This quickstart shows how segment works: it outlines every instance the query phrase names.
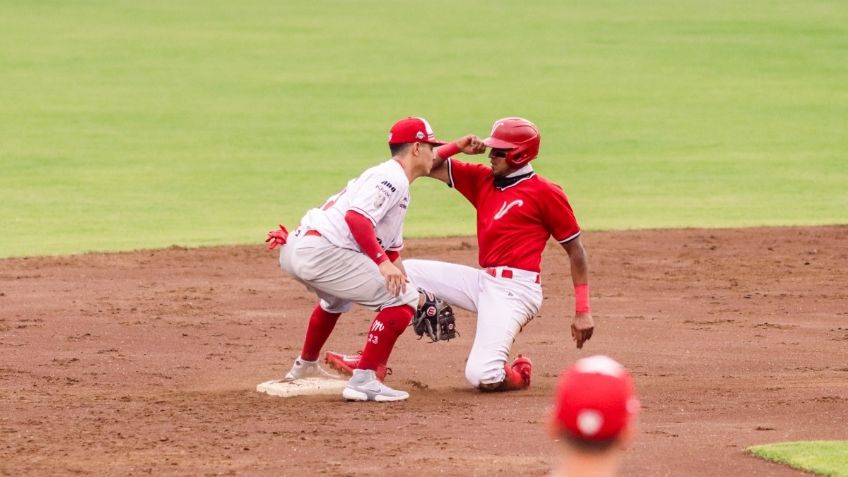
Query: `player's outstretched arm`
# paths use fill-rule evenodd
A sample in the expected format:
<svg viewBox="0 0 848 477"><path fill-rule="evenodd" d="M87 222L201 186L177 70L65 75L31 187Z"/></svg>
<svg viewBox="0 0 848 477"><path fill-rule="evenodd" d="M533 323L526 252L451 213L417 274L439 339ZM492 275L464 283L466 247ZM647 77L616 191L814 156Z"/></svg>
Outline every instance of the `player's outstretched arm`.
<svg viewBox="0 0 848 477"><path fill-rule="evenodd" d="M474 155L483 153L486 149L486 147L478 136L472 134L464 136L454 141L453 142L462 153L469 155Z"/></svg>
<svg viewBox="0 0 848 477"><path fill-rule="evenodd" d="M446 183L449 183L448 169L445 161L449 158L461 152L470 155L479 154L485 152L486 147L478 136L474 135L466 135L447 144L436 149L436 157L434 165L428 177L434 178Z"/></svg>
<svg viewBox="0 0 848 477"><path fill-rule="evenodd" d="M575 341L578 349L582 348L583 344L593 336L594 324L589 305L588 290L588 258L579 236L562 245L569 257L571 273L575 294L575 314L571 327L572 337Z"/></svg>

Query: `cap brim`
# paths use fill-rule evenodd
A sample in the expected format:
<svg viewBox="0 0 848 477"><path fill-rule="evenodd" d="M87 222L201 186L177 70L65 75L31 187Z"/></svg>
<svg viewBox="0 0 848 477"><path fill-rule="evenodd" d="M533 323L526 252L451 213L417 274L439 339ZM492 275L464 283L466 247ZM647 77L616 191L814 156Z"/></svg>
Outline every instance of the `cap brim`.
<svg viewBox="0 0 848 477"><path fill-rule="evenodd" d="M516 148L516 145L512 143L499 139L492 137L488 137L483 140L483 144L488 147L496 149L512 149Z"/></svg>
<svg viewBox="0 0 848 477"><path fill-rule="evenodd" d="M432 145L437 146L441 146L446 144L449 142L439 140L437 139L432 139L434 140L422 141L420 142L425 142Z"/></svg>

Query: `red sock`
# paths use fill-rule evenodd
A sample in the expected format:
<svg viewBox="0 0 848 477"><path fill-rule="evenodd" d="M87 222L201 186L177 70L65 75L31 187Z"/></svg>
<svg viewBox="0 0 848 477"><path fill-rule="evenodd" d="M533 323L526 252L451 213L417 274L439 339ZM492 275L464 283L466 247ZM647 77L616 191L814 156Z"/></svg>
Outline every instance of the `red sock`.
<svg viewBox="0 0 848 477"><path fill-rule="evenodd" d="M359 362L358 369L365 369L376 370L378 366L387 364L390 355L397 339L404 331L411 321L414 311L412 307L407 305L385 308L379 312L372 323L368 338Z"/></svg>
<svg viewBox="0 0 848 477"><path fill-rule="evenodd" d="M319 304L315 307L310 318L302 350L300 356L303 360L310 361L315 361L319 358L321 349L326 342L332 331L341 313L331 313L323 310Z"/></svg>
<svg viewBox="0 0 848 477"><path fill-rule="evenodd" d="M504 365L505 374L505 378L499 387L502 390L506 391L523 389L527 387L527 383L525 381L523 376L517 371L513 369L509 364Z"/></svg>

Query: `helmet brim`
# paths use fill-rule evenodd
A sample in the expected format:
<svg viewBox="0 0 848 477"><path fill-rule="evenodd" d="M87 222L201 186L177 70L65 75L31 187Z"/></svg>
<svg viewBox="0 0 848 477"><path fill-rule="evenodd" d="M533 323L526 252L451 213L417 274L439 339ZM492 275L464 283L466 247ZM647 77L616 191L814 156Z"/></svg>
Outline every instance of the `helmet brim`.
<svg viewBox="0 0 848 477"><path fill-rule="evenodd" d="M513 143L496 138L492 137L488 137L483 140L483 144L488 147L495 149L514 149L518 146Z"/></svg>

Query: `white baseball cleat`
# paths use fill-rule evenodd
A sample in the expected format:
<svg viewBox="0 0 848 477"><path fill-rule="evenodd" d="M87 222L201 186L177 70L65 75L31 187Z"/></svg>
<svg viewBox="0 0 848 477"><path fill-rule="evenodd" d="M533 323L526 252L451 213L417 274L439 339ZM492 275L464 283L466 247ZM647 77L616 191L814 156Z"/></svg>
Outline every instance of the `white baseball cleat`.
<svg viewBox="0 0 848 477"><path fill-rule="evenodd" d="M286 381L292 381L297 379L314 377L330 379L339 379L339 376L328 372L321 368L318 361L306 361L299 357L295 361L290 371L286 375L284 379Z"/></svg>
<svg viewBox="0 0 848 477"><path fill-rule="evenodd" d="M357 401L375 401L380 402L401 401L409 398L409 394L403 391L395 390L387 386L378 380L374 370L355 369L351 378L348 382L342 393L343 397L348 400Z"/></svg>

